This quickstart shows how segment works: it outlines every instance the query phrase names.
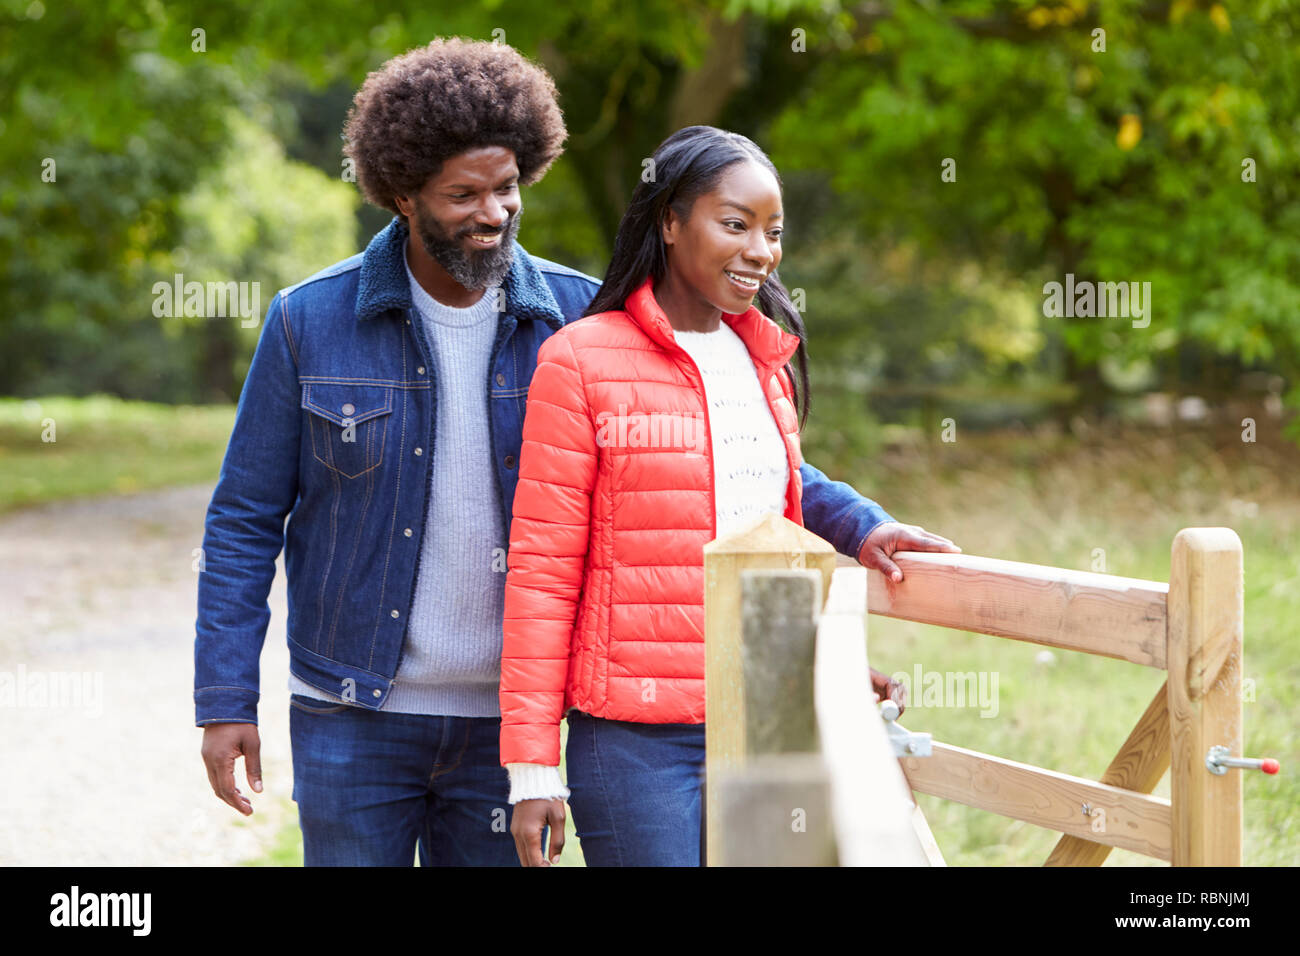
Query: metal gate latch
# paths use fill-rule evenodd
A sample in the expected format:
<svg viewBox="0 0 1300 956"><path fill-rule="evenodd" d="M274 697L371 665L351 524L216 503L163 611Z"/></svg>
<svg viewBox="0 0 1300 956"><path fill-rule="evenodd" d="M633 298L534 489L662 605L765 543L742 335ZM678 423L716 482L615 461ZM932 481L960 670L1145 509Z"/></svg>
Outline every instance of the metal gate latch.
<svg viewBox="0 0 1300 956"><path fill-rule="evenodd" d="M885 723L885 727L896 757L927 757L932 755L932 735L928 733L911 732L898 723L899 709L895 701L887 699L880 704L881 715Z"/></svg>
<svg viewBox="0 0 1300 956"><path fill-rule="evenodd" d="M1232 757L1230 749L1220 745L1214 745L1208 751L1205 762L1207 768L1212 774L1223 775L1229 768L1238 769L1257 769L1268 774L1278 774L1280 767L1279 762L1273 758L1266 758L1258 759L1254 758Z"/></svg>

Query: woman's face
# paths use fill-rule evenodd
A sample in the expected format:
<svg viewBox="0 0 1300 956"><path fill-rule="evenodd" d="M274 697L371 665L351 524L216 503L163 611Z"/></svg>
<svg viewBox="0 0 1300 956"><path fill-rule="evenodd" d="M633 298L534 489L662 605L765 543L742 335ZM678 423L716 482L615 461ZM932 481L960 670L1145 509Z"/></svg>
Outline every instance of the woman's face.
<svg viewBox="0 0 1300 956"><path fill-rule="evenodd" d="M715 188L697 198L685 223L670 208L663 228L670 278L675 285L722 312L737 314L747 312L762 283L780 264L783 214L779 185L772 172L754 161L734 163L723 172Z"/></svg>

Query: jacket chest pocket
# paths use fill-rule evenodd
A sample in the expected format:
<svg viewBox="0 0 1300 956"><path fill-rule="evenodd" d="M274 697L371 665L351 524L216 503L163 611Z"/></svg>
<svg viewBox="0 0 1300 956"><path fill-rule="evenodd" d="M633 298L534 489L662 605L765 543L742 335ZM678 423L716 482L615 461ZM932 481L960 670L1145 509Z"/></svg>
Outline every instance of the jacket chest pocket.
<svg viewBox="0 0 1300 956"><path fill-rule="evenodd" d="M346 478L356 478L378 467L383 462L389 421L394 407L394 389L390 387L343 384L304 384L302 390L302 407L307 413L307 420L313 457L324 466Z"/></svg>

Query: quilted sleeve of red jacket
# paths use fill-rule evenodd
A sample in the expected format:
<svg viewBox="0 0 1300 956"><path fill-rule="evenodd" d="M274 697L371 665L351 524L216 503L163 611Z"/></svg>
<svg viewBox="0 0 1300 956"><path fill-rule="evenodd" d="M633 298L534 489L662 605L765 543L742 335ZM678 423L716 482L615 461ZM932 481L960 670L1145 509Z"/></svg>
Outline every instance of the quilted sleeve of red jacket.
<svg viewBox="0 0 1300 956"><path fill-rule="evenodd" d="M580 599L588 546L591 495L598 475L596 434L571 338L562 329L541 346L527 401L520 458L520 474L513 504L505 598L500 693L501 718L500 763L532 763L559 766L560 730L572 632Z"/></svg>

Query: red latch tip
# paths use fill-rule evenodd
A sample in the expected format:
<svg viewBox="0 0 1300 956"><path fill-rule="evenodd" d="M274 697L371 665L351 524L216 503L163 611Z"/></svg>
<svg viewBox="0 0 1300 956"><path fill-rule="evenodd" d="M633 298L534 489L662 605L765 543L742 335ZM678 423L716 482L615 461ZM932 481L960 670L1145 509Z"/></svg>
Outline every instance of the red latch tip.
<svg viewBox="0 0 1300 956"><path fill-rule="evenodd" d="M1261 763L1261 769L1264 773L1271 774L1277 774L1280 769L1280 765L1277 759L1271 758L1264 758Z"/></svg>

